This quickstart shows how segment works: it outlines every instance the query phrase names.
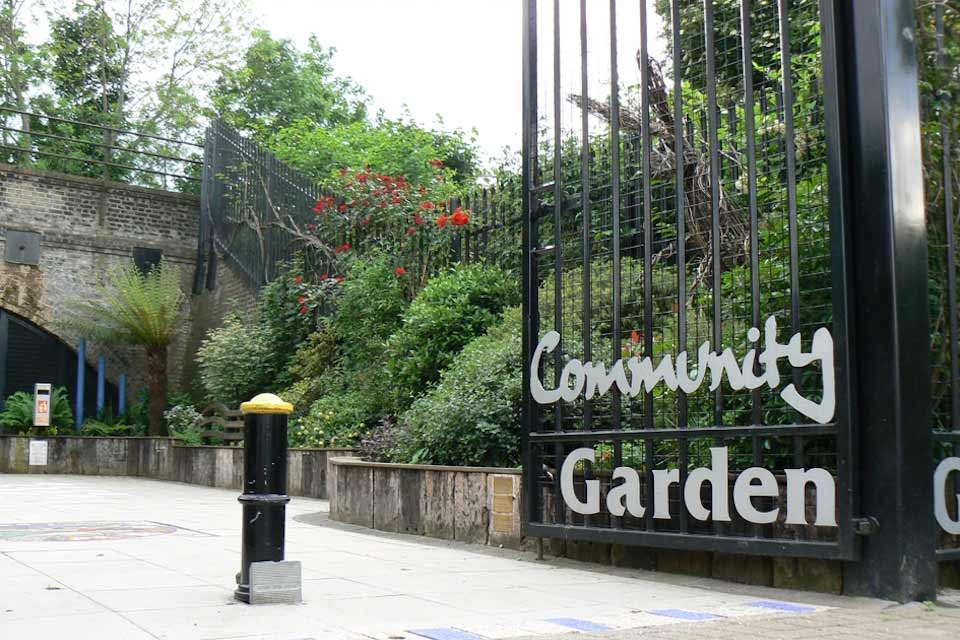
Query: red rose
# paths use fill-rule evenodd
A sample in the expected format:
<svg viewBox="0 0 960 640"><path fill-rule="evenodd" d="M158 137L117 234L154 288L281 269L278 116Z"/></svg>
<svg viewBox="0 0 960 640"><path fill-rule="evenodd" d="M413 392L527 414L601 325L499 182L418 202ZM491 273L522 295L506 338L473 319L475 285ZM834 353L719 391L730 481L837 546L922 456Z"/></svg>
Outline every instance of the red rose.
<svg viewBox="0 0 960 640"><path fill-rule="evenodd" d="M364 183L368 180L368 176L365 174L363 174L362 173L357 176L357 180L362 183Z"/></svg>
<svg viewBox="0 0 960 640"><path fill-rule="evenodd" d="M400 204L401 202L401 201L400 197L396 196L395 195L391 202L394 204Z"/></svg>
<svg viewBox="0 0 960 640"><path fill-rule="evenodd" d="M404 267L400 266L395 269L395 275L400 276L406 275L406 271Z"/></svg>
<svg viewBox="0 0 960 640"><path fill-rule="evenodd" d="M416 231L417 230L413 227L409 227L407 230L407 235L413 235Z"/></svg>
<svg viewBox="0 0 960 640"><path fill-rule="evenodd" d="M464 212L459 206L455 211L452 217L452 223L456 226L463 226L469 223L470 218L469 217L468 212Z"/></svg>
<svg viewBox="0 0 960 640"><path fill-rule="evenodd" d="M302 314L307 314L309 310L308 309L306 306L301 306L299 310L299 313Z"/></svg>
<svg viewBox="0 0 960 640"><path fill-rule="evenodd" d="M337 283L342 283L344 280L345 279L341 276L337 276L335 279Z"/></svg>
<svg viewBox="0 0 960 640"><path fill-rule="evenodd" d="M442 215L437 219L437 223L439 227L444 228L449 218L450 217L446 215Z"/></svg>
<svg viewBox="0 0 960 640"><path fill-rule="evenodd" d="M341 204L339 207L339 211L342 213L346 211L347 209L347 205L345 204Z"/></svg>
<svg viewBox="0 0 960 640"><path fill-rule="evenodd" d="M322 201L318 201L313 209L315 213L319 213L323 211L325 207L325 203Z"/></svg>
<svg viewBox="0 0 960 640"><path fill-rule="evenodd" d="M342 245L342 250L345 251L346 251L352 248L350 243L344 243L346 244Z"/></svg>
<svg viewBox="0 0 960 640"><path fill-rule="evenodd" d="M414 224L419 226L423 224L424 222L423 218L418 214L414 214Z"/></svg>
<svg viewBox="0 0 960 640"><path fill-rule="evenodd" d="M302 305L306 300L306 298L302 296L298 298L298 303L300 303Z"/></svg>
<svg viewBox="0 0 960 640"><path fill-rule="evenodd" d="M303 280L301 275L300 277L299 275L295 277L295 284L299 285L302 284Z"/></svg>
<svg viewBox="0 0 960 640"><path fill-rule="evenodd" d="M421 204L421 209L425 211L431 210L434 208L434 204L432 202L426 201Z"/></svg>

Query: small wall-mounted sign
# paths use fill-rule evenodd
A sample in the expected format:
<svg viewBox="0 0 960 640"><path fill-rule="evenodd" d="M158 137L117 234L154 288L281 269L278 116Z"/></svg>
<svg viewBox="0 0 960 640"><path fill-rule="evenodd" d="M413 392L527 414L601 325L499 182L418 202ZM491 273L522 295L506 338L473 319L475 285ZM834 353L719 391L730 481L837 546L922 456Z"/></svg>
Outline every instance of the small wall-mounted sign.
<svg viewBox="0 0 960 640"><path fill-rule="evenodd" d="M52 385L48 383L37 383L34 387L34 416L33 423L35 427L50 427L50 422Z"/></svg>
<svg viewBox="0 0 960 640"><path fill-rule="evenodd" d="M31 440L29 443L29 466L46 466L48 463L48 442L44 440Z"/></svg>

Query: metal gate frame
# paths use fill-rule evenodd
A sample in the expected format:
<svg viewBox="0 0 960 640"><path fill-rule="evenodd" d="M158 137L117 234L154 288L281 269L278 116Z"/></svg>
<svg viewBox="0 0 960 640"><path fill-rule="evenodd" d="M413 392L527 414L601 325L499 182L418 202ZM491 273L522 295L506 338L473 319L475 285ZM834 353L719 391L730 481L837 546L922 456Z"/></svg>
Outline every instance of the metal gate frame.
<svg viewBox="0 0 960 640"><path fill-rule="evenodd" d="M554 182L538 183L537 0L526 0L523 17L523 300L524 300L524 418L523 417L524 507L521 515L524 535L666 548L755 554L759 555L859 560L864 535L876 533L878 518L861 518L860 493L864 475L858 455L863 444L857 427L866 412L860 413L858 390L881 377L868 370L858 377L858 363L854 355L854 327L873 322L854 313L853 306L867 304L880 296L862 295L858 301L853 295L858 290L856 279L866 280L872 258L864 252L855 262L852 248L858 245L854 221L863 216L857 201L865 185L857 185L855 173L870 168L869 145L859 136L871 124L868 113L851 115L855 95L869 93L868 79L862 76L860 67L884 63L863 58L877 42L864 43L864 35L872 29L884 33L885 25L903 24L903 8L910 2L902 0L882 9L873 0L853 9L838 0L820 0L823 51L823 91L829 186L837 410L834 423L821 427L791 425L718 427L683 430L566 431L558 419L554 430L539 430L538 408L529 394L531 375L528 367L539 336L538 288L538 257L558 249L555 240L538 238L538 220L552 214L557 222L564 213L559 152L554 153ZM641 439L649 443L660 439L712 435L721 437L792 434L814 435L818 429L836 436L838 535L834 542L693 534L542 522L539 461L532 454L536 445L566 442L592 443L600 440ZM619 176L617 157L612 160L614 344L619 344ZM616 87L616 0L611 0L611 86ZM640 0L636 16L641 20L641 58L647 58L645 3ZM554 79L560 78L559 25L553 23ZM650 210L649 161L644 162L644 210ZM895 348L905 350L919 345L928 337L920 336L907 342L894 337ZM797 251L795 232L791 236L791 271L794 285ZM707 33L710 34L712 0L704 0ZM649 151L648 112L643 113L644 148ZM619 140L618 117L610 117L611 140ZM883 325L879 331L889 337L891 333L902 335L903 327ZM892 451L881 459L900 462L905 459L902 450ZM541 196L552 191L554 206L545 209ZM554 83L553 107L559 112L559 82ZM711 77L712 54L707 36L707 77ZM642 72L641 88L647 105L648 77ZM617 91L611 97L611 113L619 114ZM902 43L881 43L889 56ZM919 348L915 360L922 376L924 361ZM786 0L780 0L781 25L786 18ZM877 445L872 435L865 436L867 450ZM581 20L586 20L586 0L580 0ZM560 140L559 117L554 119L555 139ZM927 464L915 459L917 472L923 474ZM797 294L793 294L794 327L796 327ZM927 274L914 264L913 278ZM893 219L892 238L902 237ZM589 139L585 116L581 140ZM586 88L586 66L581 59L581 74ZM892 136L881 135L879 143L888 144ZM880 115L890 119L895 109L883 111ZM645 272L649 270L649 251L645 253ZM748 61L750 47L748 39L744 47ZM897 369L896 377L912 374ZM857 65L850 65L851 56L857 55ZM611 153L619 153L618 145L611 145ZM679 0L673 0L675 17ZM790 211L794 228L796 211ZM892 526L881 516L883 526ZM884 158L894 165L896 158ZM649 247L649 226L645 245ZM783 94L790 95L789 83ZM554 10L558 10L558 0L554 0Z"/></svg>

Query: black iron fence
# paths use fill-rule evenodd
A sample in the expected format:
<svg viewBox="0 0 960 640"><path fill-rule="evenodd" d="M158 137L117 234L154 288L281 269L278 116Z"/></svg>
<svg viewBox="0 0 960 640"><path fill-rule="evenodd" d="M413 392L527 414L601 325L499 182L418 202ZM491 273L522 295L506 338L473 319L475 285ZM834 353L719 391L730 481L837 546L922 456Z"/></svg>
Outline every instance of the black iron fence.
<svg viewBox="0 0 960 640"><path fill-rule="evenodd" d="M953 2L897 0L658 0L653 2L526 0L524 19L524 181L525 534L587 541L845 560L844 590L900 599L932 597L938 561L959 559L960 337L956 270L960 56L960 16Z"/></svg>
<svg viewBox="0 0 960 640"><path fill-rule="evenodd" d="M836 60L824 60L819 3L688 2L676 0L653 5L611 1L601 12L583 2L528 2L527 134L537 132L532 123L547 119L547 135L536 145L553 149L550 160L528 162L532 218L526 241L526 303L531 322L525 354L531 383L565 391L560 399L547 392L529 402L525 467L546 470L527 494L529 533L600 541L733 551L749 539L754 553L850 558L856 554L853 528L834 524L853 520L856 489L850 482L851 433L844 379L829 379L795 359L781 367L782 384L759 373L764 344L798 335L806 346L816 334L837 341L838 371L845 372L844 279L832 277L835 260L843 261L843 245L830 239L828 111L823 106ZM729 497L703 495L705 514L690 509L682 491L699 468L721 464L731 475L762 468L773 483L761 511L771 513L772 497L789 490L783 469L824 468L838 488L835 512L800 522L781 509L778 516L747 519L735 511L716 513ZM606 509L607 499L633 482L638 502L630 509ZM623 58L624 22L640 21L633 57ZM595 480L601 509L570 506L587 500ZM663 24L659 61L650 53L658 36L651 21ZM568 469L570 455L589 450L589 458ZM580 33L579 51L565 42L562 34ZM782 392L788 382L810 405ZM581 156L578 166L564 161L571 150ZM602 82L591 74L605 67ZM653 507L658 492L665 504Z"/></svg>
<svg viewBox="0 0 960 640"><path fill-rule="evenodd" d="M0 161L11 164L173 191L196 192L199 187L202 162L200 155L202 145L161 135L41 114L0 106Z"/></svg>
<svg viewBox="0 0 960 640"><path fill-rule="evenodd" d="M459 208L470 211L471 222L461 230L448 233L439 252L419 236L406 236L409 227L394 221L392 229L384 229L352 212L353 203L340 194L327 193L315 180L287 166L261 145L243 136L219 120L207 130L202 191L200 262L207 261L207 284L212 287L217 252L225 255L258 288L276 277L282 267L298 256L304 260L307 274L341 275L344 263L338 249L349 247L352 256L375 248L393 255L405 255L405 263L433 272L453 263L486 260L519 270L520 184L504 184L493 187L473 189L444 203L447 213ZM202 277L198 269L196 285L201 286ZM324 203L318 213L318 202Z"/></svg>

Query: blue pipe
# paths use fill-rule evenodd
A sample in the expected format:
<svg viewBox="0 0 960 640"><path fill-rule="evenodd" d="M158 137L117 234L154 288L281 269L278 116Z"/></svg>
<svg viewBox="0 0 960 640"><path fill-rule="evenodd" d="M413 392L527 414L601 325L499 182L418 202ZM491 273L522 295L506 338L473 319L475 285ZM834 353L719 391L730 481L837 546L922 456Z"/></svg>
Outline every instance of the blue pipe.
<svg viewBox="0 0 960 640"><path fill-rule="evenodd" d="M80 338L77 351L77 372L75 406L75 415L76 419L75 428L78 433L84 420L85 373L86 367L86 343L84 338Z"/></svg>
<svg viewBox="0 0 960 640"><path fill-rule="evenodd" d="M118 381L118 415L124 414L126 410L126 385L127 381L125 373L120 373Z"/></svg>
<svg viewBox="0 0 960 640"><path fill-rule="evenodd" d="M106 357L102 355L98 357L97 378L97 412L98 416L102 415L105 403L105 389Z"/></svg>

